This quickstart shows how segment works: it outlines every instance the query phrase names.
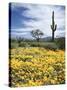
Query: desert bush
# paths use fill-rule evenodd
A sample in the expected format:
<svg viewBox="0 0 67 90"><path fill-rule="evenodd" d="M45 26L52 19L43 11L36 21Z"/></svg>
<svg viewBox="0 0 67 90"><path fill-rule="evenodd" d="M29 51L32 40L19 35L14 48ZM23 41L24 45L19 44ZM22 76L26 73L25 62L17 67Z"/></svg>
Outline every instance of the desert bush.
<svg viewBox="0 0 67 90"><path fill-rule="evenodd" d="M58 48L58 46L54 43L47 43L49 44L45 44L44 47L44 48L52 50L57 50Z"/></svg>
<svg viewBox="0 0 67 90"><path fill-rule="evenodd" d="M65 49L65 38L63 36L62 38L58 38L55 40L56 44L59 48L60 49Z"/></svg>
<svg viewBox="0 0 67 90"><path fill-rule="evenodd" d="M10 43L9 48L17 48L18 47L18 43L16 42L11 42L11 45Z"/></svg>
<svg viewBox="0 0 67 90"><path fill-rule="evenodd" d="M35 42L36 43L31 43L31 45L29 46L36 47L43 47L47 49L54 50L58 49L58 47L55 43L49 42L41 42L37 43Z"/></svg>
<svg viewBox="0 0 67 90"><path fill-rule="evenodd" d="M30 45L26 42L20 42L19 45L19 47L28 47Z"/></svg>

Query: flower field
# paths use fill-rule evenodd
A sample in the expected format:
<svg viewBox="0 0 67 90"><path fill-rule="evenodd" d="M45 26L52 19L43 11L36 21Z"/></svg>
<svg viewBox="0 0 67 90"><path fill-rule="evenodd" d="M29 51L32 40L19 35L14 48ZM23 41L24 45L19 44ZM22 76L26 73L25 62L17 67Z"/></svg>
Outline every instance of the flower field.
<svg viewBox="0 0 67 90"><path fill-rule="evenodd" d="M35 86L50 85L60 84L64 84L65 82L65 55L63 50L58 50L54 51L46 49L39 47L41 48L37 47L31 47L27 48L23 47L21 48L19 48L11 49L11 51L9 63L9 67L11 71L10 72L11 82L10 82L12 87L16 87Z"/></svg>

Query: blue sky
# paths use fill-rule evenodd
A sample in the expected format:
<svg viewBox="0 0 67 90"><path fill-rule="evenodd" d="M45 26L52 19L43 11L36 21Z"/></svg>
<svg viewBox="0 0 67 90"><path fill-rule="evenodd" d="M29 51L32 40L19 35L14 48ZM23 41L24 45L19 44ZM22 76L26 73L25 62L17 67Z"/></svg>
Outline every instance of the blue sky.
<svg viewBox="0 0 67 90"><path fill-rule="evenodd" d="M52 22L52 11L54 11L55 15L55 22L57 25L57 29L55 33L55 37L60 36L64 36L65 32L65 8L64 6L52 5L45 5L41 4L43 5L37 4L28 4L22 3L24 4L20 3L12 3L11 6L11 36L14 37L20 37L18 36L26 38L32 38L31 34L30 33L31 29L32 30L40 29L44 34L44 37L51 36L52 31L50 26Z"/></svg>

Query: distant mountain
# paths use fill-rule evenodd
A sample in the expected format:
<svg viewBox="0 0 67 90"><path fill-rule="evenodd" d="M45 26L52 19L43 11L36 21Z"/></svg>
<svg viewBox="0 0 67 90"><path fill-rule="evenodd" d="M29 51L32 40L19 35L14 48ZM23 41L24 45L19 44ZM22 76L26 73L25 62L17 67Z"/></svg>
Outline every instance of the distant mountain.
<svg viewBox="0 0 67 90"><path fill-rule="evenodd" d="M53 38L49 36L50 37L46 37L39 39L42 41L49 41Z"/></svg>

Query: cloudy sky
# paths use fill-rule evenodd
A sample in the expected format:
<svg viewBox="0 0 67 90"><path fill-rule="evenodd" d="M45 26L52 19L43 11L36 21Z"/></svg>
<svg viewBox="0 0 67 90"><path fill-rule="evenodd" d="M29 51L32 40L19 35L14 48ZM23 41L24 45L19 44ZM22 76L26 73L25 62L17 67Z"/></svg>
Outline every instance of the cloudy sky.
<svg viewBox="0 0 67 90"><path fill-rule="evenodd" d="M32 37L30 33L31 29L32 30L40 29L44 34L44 38L45 37L51 36L52 31L50 26L52 22L52 11L54 11L55 21L55 22L57 25L57 30L55 32L55 37L60 36L64 36L65 30L65 8L64 6L52 5L45 5L41 4L43 5L37 4L29 4L15 3L11 3L11 6L9 6L9 10L11 10L11 16L10 14L11 18L11 28L10 26L11 36L14 37L21 36L26 38L30 38Z"/></svg>

